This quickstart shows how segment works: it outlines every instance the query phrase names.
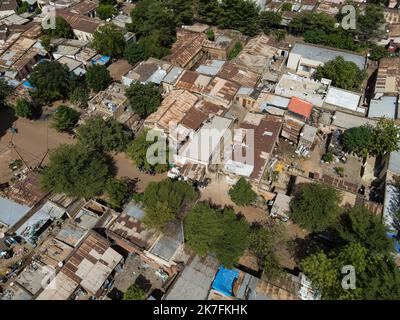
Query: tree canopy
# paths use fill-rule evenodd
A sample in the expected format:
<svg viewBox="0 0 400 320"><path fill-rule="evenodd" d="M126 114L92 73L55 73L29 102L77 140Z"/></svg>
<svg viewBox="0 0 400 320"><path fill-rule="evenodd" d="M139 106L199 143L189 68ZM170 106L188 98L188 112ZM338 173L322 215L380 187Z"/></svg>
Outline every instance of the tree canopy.
<svg viewBox="0 0 400 320"><path fill-rule="evenodd" d="M143 289L142 289L136 284L132 284L124 294L122 300L145 300L146 296L146 294Z"/></svg>
<svg viewBox="0 0 400 320"><path fill-rule="evenodd" d="M66 98L70 90L71 78L68 67L56 61L43 61L34 67L29 77L29 81L36 89L32 94L35 100L41 103L46 104L56 100Z"/></svg>
<svg viewBox="0 0 400 320"><path fill-rule="evenodd" d="M15 110L17 116L29 119L33 119L37 118L40 114L40 107L38 106L34 103L33 102L23 98L16 101Z"/></svg>
<svg viewBox="0 0 400 320"><path fill-rule="evenodd" d="M186 217L184 223L184 227L185 237L187 241L187 245L199 255L204 256L208 253L215 254L220 263L229 268L233 266L243 254L248 244L247 240L249 231L249 226L245 219L238 217L232 209L226 208L221 210L213 208L207 203L200 203L191 210Z"/></svg>
<svg viewBox="0 0 400 320"><path fill-rule="evenodd" d="M0 106L3 107L6 105L6 100L9 95L13 92L13 88L9 85L8 85L7 81L2 78L0 78Z"/></svg>
<svg viewBox="0 0 400 320"><path fill-rule="evenodd" d="M71 91L69 97L70 101L76 105L78 107L82 108L86 108L88 105L89 95L89 91L87 87L85 86L79 86Z"/></svg>
<svg viewBox="0 0 400 320"><path fill-rule="evenodd" d="M104 65L94 65L90 67L89 67L86 74L86 79L88 87L94 91L97 92L104 90L111 84L112 80L112 79L108 70L106 66Z"/></svg>
<svg viewBox="0 0 400 320"><path fill-rule="evenodd" d="M107 198L107 202L114 208L120 208L128 199L131 193L131 191L127 182L128 181L126 181L122 179L111 178L109 179L108 179L105 185L105 193Z"/></svg>
<svg viewBox="0 0 400 320"><path fill-rule="evenodd" d="M249 234L248 243L248 249L258 258L259 264L263 266L264 271L264 275L268 278L274 278L281 274L282 270L280 264L278 256L276 253L278 247L284 239L284 235L283 230L279 225L271 225L267 227L260 227L252 228Z"/></svg>
<svg viewBox="0 0 400 320"><path fill-rule="evenodd" d="M247 182L242 176L233 187L229 190L229 194L232 201L236 204L240 206L246 206L251 204L256 200L257 196L257 195L253 190L249 182Z"/></svg>
<svg viewBox="0 0 400 320"><path fill-rule="evenodd" d="M341 241L348 243L352 243L357 242L361 244L372 254L382 254L386 255L393 250L393 243L387 236L385 227L381 221L381 218L373 213L365 207L357 206L352 208L346 213L342 215L340 221L335 229Z"/></svg>
<svg viewBox="0 0 400 320"><path fill-rule="evenodd" d="M340 204L341 200L341 196L339 191L329 186L316 183L308 183L306 184L299 185L299 189L291 200L290 204L291 212L290 217L302 227L312 232L322 231L335 222L339 216L341 212Z"/></svg>
<svg viewBox="0 0 400 320"><path fill-rule="evenodd" d="M321 80L321 78L326 78L332 80L332 85L347 90L358 90L362 82L365 77L365 72L359 69L355 63L350 61L345 61L343 57L339 56L334 59L329 61L322 66L318 67L315 75L318 80Z"/></svg>
<svg viewBox="0 0 400 320"><path fill-rule="evenodd" d="M53 120L52 125L57 131L69 131L76 125L78 121L80 116L79 112L71 108L64 105L59 105L61 106L58 106L53 116Z"/></svg>
<svg viewBox="0 0 400 320"><path fill-rule="evenodd" d="M113 5L109 4L101 4L97 7L96 12L97 16L102 20L106 20L112 18L113 16L114 15L118 13L118 11Z"/></svg>
<svg viewBox="0 0 400 320"><path fill-rule="evenodd" d="M307 31L312 30L320 30L326 32L331 32L334 28L335 21L332 17L325 13L321 13L307 12L307 11L296 15L290 23L289 28L293 33L298 34L303 34Z"/></svg>
<svg viewBox="0 0 400 320"><path fill-rule="evenodd" d="M55 20L55 28L50 28L42 29L43 34L47 35L53 38L65 38L69 39L70 38L74 38L74 34L72 29L71 27L65 19L59 16L57 16Z"/></svg>
<svg viewBox="0 0 400 320"><path fill-rule="evenodd" d="M125 131L122 124L113 119L104 120L100 117L94 117L78 127L77 135L79 142L88 147L95 150L108 152L109 151L124 151L131 139L131 134Z"/></svg>
<svg viewBox="0 0 400 320"><path fill-rule="evenodd" d="M353 152L360 156L366 156L368 153L368 148L372 133L373 128L369 126L362 126L358 127L355 127L345 130L341 138L344 149L348 152Z"/></svg>
<svg viewBox="0 0 400 320"><path fill-rule="evenodd" d="M150 172L162 173L168 171L168 149L167 147L165 158L165 163L161 163L151 164L147 161L147 156L148 148L157 141L147 141L146 139L148 131L145 130L139 134L132 142L128 147L126 153L128 157L134 161L136 166L141 169L145 171Z"/></svg>
<svg viewBox="0 0 400 320"><path fill-rule="evenodd" d="M143 223L150 228L154 228L160 231L164 231L168 223L183 217L182 216L197 198L197 194L194 188L186 182L182 181L173 181L168 178L157 183L152 181L146 188L143 195L143 204L145 208L145 216L143 219Z"/></svg>
<svg viewBox="0 0 400 320"><path fill-rule="evenodd" d="M384 154L399 150L400 128L395 124L394 120L385 118L381 118L372 132L369 143L369 154L376 156L383 156Z"/></svg>
<svg viewBox="0 0 400 320"><path fill-rule="evenodd" d="M161 103L162 98L161 94L158 89L154 84L150 83L142 84L138 82L133 82L126 90L126 96L128 99L129 106L133 112L144 118L156 111Z"/></svg>
<svg viewBox="0 0 400 320"><path fill-rule="evenodd" d="M394 263L391 257L384 259L378 256L372 256L368 254L368 250L358 243L352 243L331 251L327 254L321 251L310 255L301 261L301 267L303 271L310 279L315 287L321 291L322 295L322 299L329 300L396 300L400 299L400 272ZM341 273L342 267L347 265L351 265L355 268L356 276L356 289L344 290L341 284L344 274Z"/></svg>
<svg viewBox="0 0 400 320"><path fill-rule="evenodd" d="M271 28L276 28L280 25L282 18L281 14L280 12L266 11L262 11L260 14L259 23L261 30L265 32L265 33L269 33Z"/></svg>
<svg viewBox="0 0 400 320"><path fill-rule="evenodd" d="M89 198L103 193L105 184L109 175L109 168L107 160L104 155L81 145L68 145L62 144L56 149L51 151L49 163L42 173L41 180L41 184L44 190L55 193L64 193L69 196Z"/></svg>
<svg viewBox="0 0 400 320"><path fill-rule="evenodd" d="M115 58L119 58L123 55L126 43L122 32L115 24L109 23L99 27L95 32L94 31L92 45L94 49L95 49L102 54L111 56Z"/></svg>

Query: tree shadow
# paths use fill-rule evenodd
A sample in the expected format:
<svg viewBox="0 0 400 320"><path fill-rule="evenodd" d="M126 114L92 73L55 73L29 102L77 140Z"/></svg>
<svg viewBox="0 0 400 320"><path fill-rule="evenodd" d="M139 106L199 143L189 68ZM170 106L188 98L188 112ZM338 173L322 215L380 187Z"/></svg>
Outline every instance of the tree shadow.
<svg viewBox="0 0 400 320"><path fill-rule="evenodd" d="M150 281L145 277L141 274L136 278L135 283L135 284L145 291L146 292L148 292L151 288L152 286Z"/></svg>
<svg viewBox="0 0 400 320"><path fill-rule="evenodd" d="M0 126L0 138L6 134L9 129L13 126L13 124L18 118L16 117L14 109L9 107L4 107L0 109L0 119L1 117Z"/></svg>
<svg viewBox="0 0 400 320"><path fill-rule="evenodd" d="M306 257L314 253L323 248L323 246L312 238L313 237L309 235L304 238L295 238L288 241L288 245L289 251L296 263L297 264Z"/></svg>
<svg viewBox="0 0 400 320"><path fill-rule="evenodd" d="M111 299L114 300L122 300L123 296L123 292L114 287L108 294L107 296Z"/></svg>

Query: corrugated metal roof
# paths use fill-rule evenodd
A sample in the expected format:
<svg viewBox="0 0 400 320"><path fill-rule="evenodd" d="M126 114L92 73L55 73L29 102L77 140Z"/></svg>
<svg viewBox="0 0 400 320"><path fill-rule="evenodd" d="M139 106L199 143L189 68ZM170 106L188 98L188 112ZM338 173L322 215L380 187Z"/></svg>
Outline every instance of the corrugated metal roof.
<svg viewBox="0 0 400 320"><path fill-rule="evenodd" d="M6 198L0 197L0 222L8 227L12 227L13 226L22 218L26 215L26 214L31 208L25 205L22 205L15 202Z"/></svg>
<svg viewBox="0 0 400 320"><path fill-rule="evenodd" d="M398 109L397 101L397 97L388 96L384 96L378 99L372 99L370 102L368 114L369 119L370 118L377 118L384 117L392 119L394 119L398 118L397 113L397 107Z"/></svg>

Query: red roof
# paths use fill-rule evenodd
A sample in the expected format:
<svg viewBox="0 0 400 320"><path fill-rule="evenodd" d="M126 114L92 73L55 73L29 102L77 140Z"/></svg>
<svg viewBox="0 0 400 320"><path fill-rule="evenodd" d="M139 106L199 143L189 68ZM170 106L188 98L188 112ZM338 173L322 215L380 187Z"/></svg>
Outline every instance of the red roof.
<svg viewBox="0 0 400 320"><path fill-rule="evenodd" d="M313 108L312 104L296 97L292 97L288 106L288 110L292 112L300 115L308 119L310 116Z"/></svg>

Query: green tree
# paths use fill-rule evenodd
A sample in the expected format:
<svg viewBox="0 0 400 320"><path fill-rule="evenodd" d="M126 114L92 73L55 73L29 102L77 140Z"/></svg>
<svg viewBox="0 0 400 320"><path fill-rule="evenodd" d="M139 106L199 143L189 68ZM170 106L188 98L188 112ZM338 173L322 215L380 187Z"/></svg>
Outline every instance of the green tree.
<svg viewBox="0 0 400 320"><path fill-rule="evenodd" d="M115 58L119 58L123 55L126 43L122 32L115 24L109 23L100 27L94 32L93 37L92 45L94 49L95 49L102 54L111 56Z"/></svg>
<svg viewBox="0 0 400 320"><path fill-rule="evenodd" d="M7 83L7 81L2 78L0 78L0 107L4 107L6 104L6 100L9 95L13 92L13 88Z"/></svg>
<svg viewBox="0 0 400 320"><path fill-rule="evenodd" d="M143 56L142 60L145 60L151 57L157 58L161 58L169 54L170 50L166 47L161 44L161 38L162 38L159 32L155 32L151 34L151 35L140 38L138 42L137 43L136 51L136 55L140 55L140 51L142 51Z"/></svg>
<svg viewBox="0 0 400 320"><path fill-rule="evenodd" d="M292 33L297 34L303 34L309 30L321 30L327 32L331 32L334 28L335 21L332 17L325 13L304 12L295 16L289 25L289 29Z"/></svg>
<svg viewBox="0 0 400 320"><path fill-rule="evenodd" d="M238 42L237 42L231 51L229 52L228 57L229 60L232 60L238 56L241 51L242 51L243 47L242 43Z"/></svg>
<svg viewBox="0 0 400 320"><path fill-rule="evenodd" d="M229 190L229 194L232 201L236 204L240 206L246 206L251 204L256 200L257 196L257 195L253 190L250 184L242 177L241 177L233 187Z"/></svg>
<svg viewBox="0 0 400 320"><path fill-rule="evenodd" d="M358 90L362 82L366 75L364 71L360 70L354 62L349 61L345 61L343 57L339 56L334 59L329 61L322 66L318 66L315 77L319 80L322 78L326 78L332 80L332 85L347 90Z"/></svg>
<svg viewBox="0 0 400 320"><path fill-rule="evenodd" d="M384 154L399 150L400 128L395 124L394 120L385 118L381 118L378 122L375 128L373 129L369 143L368 149L370 154L374 156L383 156Z"/></svg>
<svg viewBox="0 0 400 320"><path fill-rule="evenodd" d="M176 220L176 216L172 210L168 205L167 202L162 202L158 201L150 207L145 208L145 215L142 220L142 221L146 227L157 230L157 231L164 232L167 230L168 224Z"/></svg>
<svg viewBox="0 0 400 320"><path fill-rule="evenodd" d="M188 246L201 256L211 253L215 254L220 263L224 264L225 267L229 268L233 266L243 254L248 244L247 240L249 231L249 225L243 218L239 218L232 209L226 208L222 210L212 208L208 203L200 203L190 211L185 219L184 224L185 237L187 241Z"/></svg>
<svg viewBox="0 0 400 320"><path fill-rule="evenodd" d="M122 299L125 300L145 300L146 296L146 294L138 285L134 284L132 284L124 294Z"/></svg>
<svg viewBox="0 0 400 320"><path fill-rule="evenodd" d="M381 34L380 27L385 21L382 7L375 5L371 5L366 6L364 14L359 14L357 17L356 31L358 35L361 40L368 40Z"/></svg>
<svg viewBox="0 0 400 320"><path fill-rule="evenodd" d="M284 2L281 7L281 11L292 11L292 3L288 2Z"/></svg>
<svg viewBox="0 0 400 320"><path fill-rule="evenodd" d="M215 41L215 34L213 30L212 29L208 29L206 32L207 39L211 41Z"/></svg>
<svg viewBox="0 0 400 320"><path fill-rule="evenodd" d="M197 14L201 21L202 21L208 24L213 24L215 25L220 11L219 4L218 0L198 0L196 1L197 9Z"/></svg>
<svg viewBox="0 0 400 320"><path fill-rule="evenodd" d="M106 66L102 65L94 65L90 67L89 67L86 74L86 79L88 87L94 91L97 92L104 90L111 84L112 80L112 79L108 70Z"/></svg>
<svg viewBox="0 0 400 320"><path fill-rule="evenodd" d="M339 205L341 201L341 195L339 191L329 186L316 183L309 183L300 186L300 190L295 195L290 202L291 214L291 218L302 227L312 232L316 232L324 230L335 222L341 213L341 209Z"/></svg>
<svg viewBox="0 0 400 320"><path fill-rule="evenodd" d="M179 26L182 25L189 25L193 23L193 1L191 0L165 0L167 9L169 9L174 14L175 20L175 24Z"/></svg>
<svg viewBox="0 0 400 320"><path fill-rule="evenodd" d="M272 225L266 228L259 227L252 229L249 235L248 242L248 249L258 258L259 264L263 266L264 271L264 275L268 278L274 278L278 276L282 273L282 269L280 264L279 259L276 253L278 247L282 241L284 237L282 228L277 225Z"/></svg>
<svg viewBox="0 0 400 320"><path fill-rule="evenodd" d="M113 6L117 4L117 0L100 0L99 3L101 5L109 5Z"/></svg>
<svg viewBox="0 0 400 320"><path fill-rule="evenodd" d="M165 231L169 223L182 217L187 210L197 198L197 194L193 187L184 181L174 181L167 179L157 183L151 182L146 188L143 195L143 204L145 208L145 215L143 219L144 224L149 227L161 231Z"/></svg>
<svg viewBox="0 0 400 320"><path fill-rule="evenodd" d="M89 95L89 91L87 87L85 86L80 86L72 90L69 97L70 101L80 108L86 108L88 105Z"/></svg>
<svg viewBox="0 0 400 320"><path fill-rule="evenodd" d="M372 134L373 128L369 126L359 126L361 127L356 127L345 130L341 138L344 149L348 152L353 152L360 156L367 157L369 143Z"/></svg>
<svg viewBox="0 0 400 320"><path fill-rule="evenodd" d="M71 78L68 67L56 61L43 61L34 67L29 77L29 82L37 89L32 94L33 98L40 103L47 104L59 99L63 99L67 97L70 90L71 82Z"/></svg>
<svg viewBox="0 0 400 320"><path fill-rule="evenodd" d="M30 6L28 2L22 1L21 5L16 9L16 13L19 14L20 14L24 13L28 11Z"/></svg>
<svg viewBox="0 0 400 320"><path fill-rule="evenodd" d="M383 46L375 45L376 44L371 44L370 47L370 57L368 57L372 60L378 61L383 58L389 56L389 53L387 49Z"/></svg>
<svg viewBox="0 0 400 320"><path fill-rule="evenodd" d="M157 87L153 83L142 84L138 82L133 82L126 90L126 96L128 99L129 106L133 112L144 118L156 111L160 104L162 99L162 97Z"/></svg>
<svg viewBox="0 0 400 320"><path fill-rule="evenodd" d="M254 1L240 0L222 0L220 3L220 7L218 16L217 23L220 28L233 29L237 30L247 35L252 36L256 34L258 30L259 22L259 8Z"/></svg>
<svg viewBox="0 0 400 320"><path fill-rule="evenodd" d="M116 8L112 5L108 4L101 4L97 7L96 11L97 17L98 17L102 20L106 20L111 18L118 12Z"/></svg>
<svg viewBox="0 0 400 320"><path fill-rule="evenodd" d="M131 139L131 134L125 131L122 124L113 119L104 120L100 117L95 117L90 119L84 124L79 126L77 131L78 141L89 148L95 150L108 152L109 151L124 151Z"/></svg>
<svg viewBox="0 0 400 320"><path fill-rule="evenodd" d="M262 11L260 14L259 24L261 30L268 34L269 33L271 28L275 28L279 27L280 24L282 19L281 13L277 12L269 11Z"/></svg>
<svg viewBox="0 0 400 320"><path fill-rule="evenodd" d="M400 299L400 272L391 258L382 259L382 257L369 255L368 250L358 243L353 243L329 252L326 254L322 252L313 253L302 260L301 267L304 273L309 277L313 284L322 294L322 299L329 300L396 300ZM349 290L343 289L341 283L343 278L342 267L348 265L352 265L356 271L356 289Z"/></svg>
<svg viewBox="0 0 400 320"><path fill-rule="evenodd" d="M124 58L132 65L134 65L140 61L146 60L146 59L143 46L141 45L137 42L134 42L127 44L124 51Z"/></svg>
<svg viewBox="0 0 400 320"><path fill-rule="evenodd" d="M77 123L79 119L80 115L80 113L73 109L64 105L59 105L61 106L58 106L53 116L53 120L52 127L56 129L56 130L60 132L63 131L70 131Z"/></svg>
<svg viewBox="0 0 400 320"><path fill-rule="evenodd" d="M361 244L372 254L382 254L386 255L393 250L393 243L387 236L385 227L382 223L380 218L365 207L357 206L350 209L346 214L342 215L339 223L335 228L340 239L346 243L352 243L357 242Z"/></svg>
<svg viewBox="0 0 400 320"><path fill-rule="evenodd" d="M74 38L74 34L72 29L71 27L65 19L59 16L55 18L55 28L51 28L43 29L42 27L42 33L49 36L53 38Z"/></svg>
<svg viewBox="0 0 400 320"><path fill-rule="evenodd" d="M50 159L49 163L42 173L41 180L42 188L46 191L56 193L64 193L69 196L78 197L90 198L103 193L104 187L110 173L108 163L104 155L81 145L67 145L63 144L50 153Z"/></svg>
<svg viewBox="0 0 400 320"><path fill-rule="evenodd" d="M107 197L107 202L114 208L120 208L128 199L131 194L131 191L127 182L128 181L122 180L124 179L109 178L105 186L105 193Z"/></svg>
<svg viewBox="0 0 400 320"><path fill-rule="evenodd" d="M23 99L19 99L16 101L15 110L17 116L29 119L33 119L38 117L40 114L40 108L31 101L21 98Z"/></svg>
<svg viewBox="0 0 400 320"><path fill-rule="evenodd" d="M162 173L168 171L168 150L166 150L165 157L166 162L162 163L150 164L147 160L147 151L150 146L155 142L146 140L148 130L145 130L136 137L128 147L126 152L127 156L135 162L136 167L140 168L146 171L152 171L158 173ZM157 153L156 156L160 156Z"/></svg>
<svg viewBox="0 0 400 320"><path fill-rule="evenodd" d="M159 44L163 47L169 47L174 43L175 39L176 18L173 11L166 6L165 2L154 0L142 0L136 4L135 8L131 12L132 23L127 26L128 30L134 32L138 38L146 37L156 32L159 34Z"/></svg>
<svg viewBox="0 0 400 320"><path fill-rule="evenodd" d="M151 208L158 202L162 203L166 203L168 207L177 218L180 218L193 203L197 199L198 195L193 186L184 181L173 181L170 179L166 179L157 183L155 182L150 183L146 188L144 192L143 199L143 203L146 208Z"/></svg>

